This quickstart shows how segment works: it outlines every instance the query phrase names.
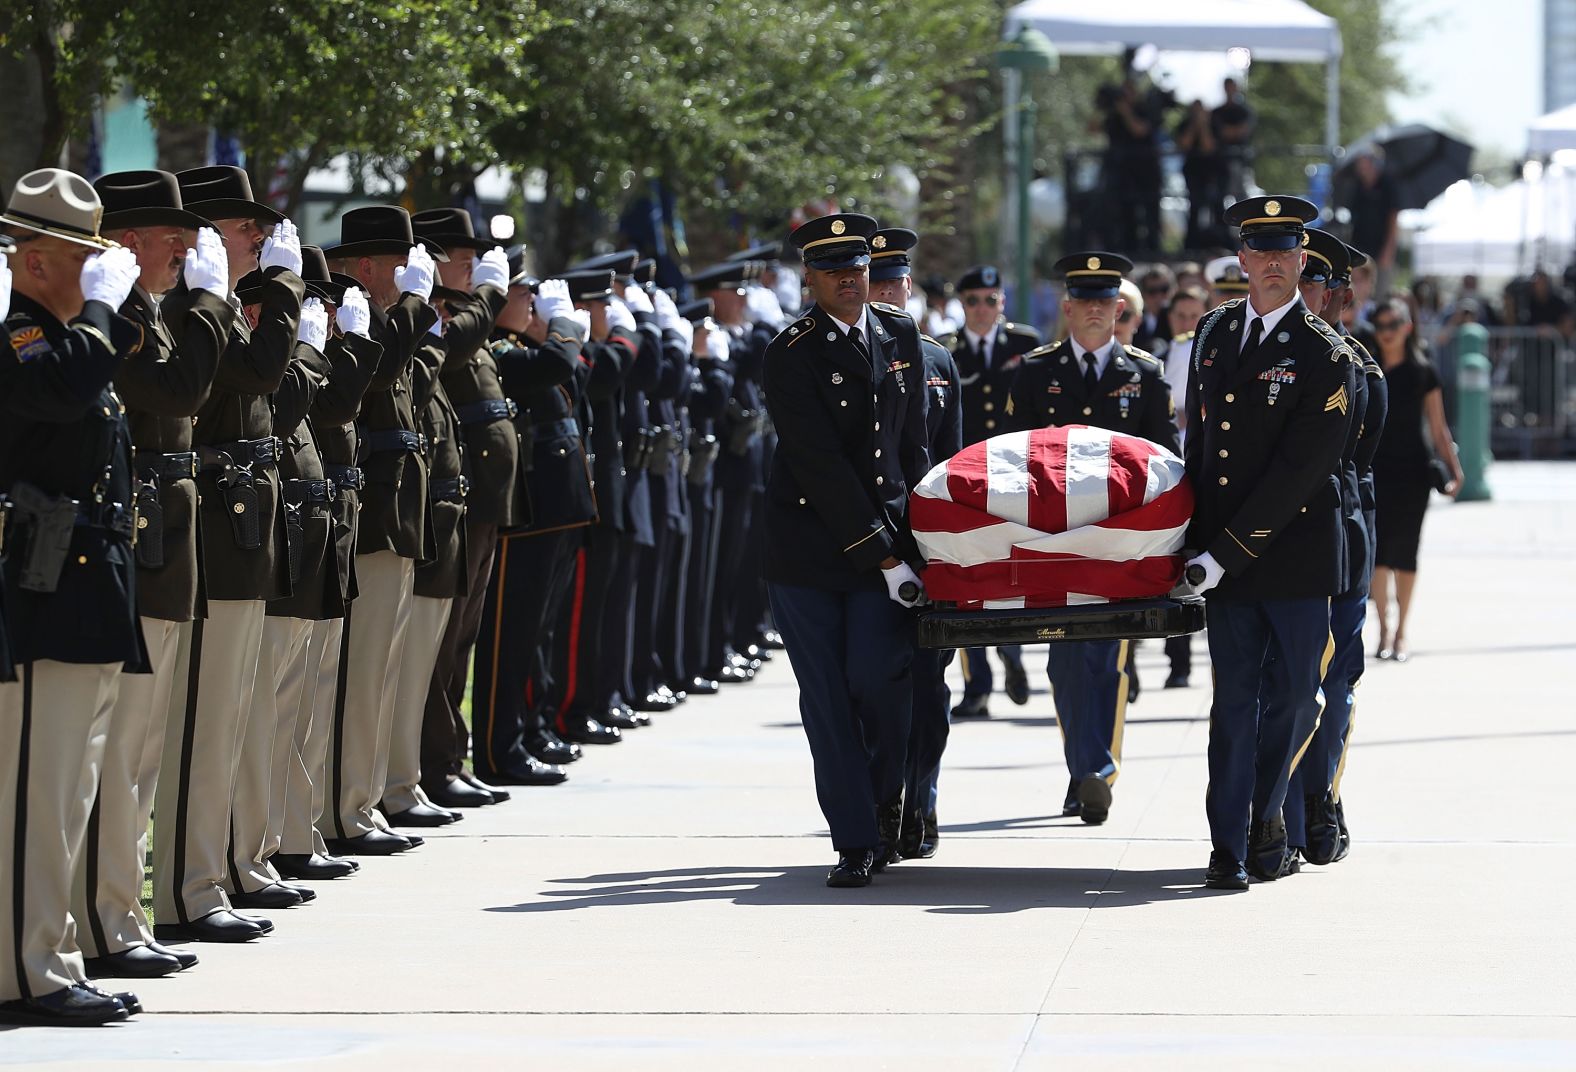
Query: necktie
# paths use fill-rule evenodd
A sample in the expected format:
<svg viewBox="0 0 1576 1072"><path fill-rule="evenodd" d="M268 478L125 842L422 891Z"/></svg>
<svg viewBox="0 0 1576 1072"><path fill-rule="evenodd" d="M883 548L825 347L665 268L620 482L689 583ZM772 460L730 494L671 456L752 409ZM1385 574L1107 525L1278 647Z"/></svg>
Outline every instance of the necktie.
<svg viewBox="0 0 1576 1072"><path fill-rule="evenodd" d="M861 333L858 327L852 327L848 333L848 339L858 353L869 363L871 360L870 354L862 339Z"/></svg>
<svg viewBox="0 0 1576 1072"><path fill-rule="evenodd" d="M978 342L975 347L976 356L982 369L988 369L988 355L985 341L982 337Z"/></svg>
<svg viewBox="0 0 1576 1072"><path fill-rule="evenodd" d="M1239 356L1240 361L1245 362L1251 358L1261 343L1263 332L1263 318L1255 317L1251 323Z"/></svg>
<svg viewBox="0 0 1576 1072"><path fill-rule="evenodd" d="M1085 395L1092 397L1095 393L1098 380L1098 375L1096 369L1096 356L1093 352L1084 354L1085 371L1084 376Z"/></svg>

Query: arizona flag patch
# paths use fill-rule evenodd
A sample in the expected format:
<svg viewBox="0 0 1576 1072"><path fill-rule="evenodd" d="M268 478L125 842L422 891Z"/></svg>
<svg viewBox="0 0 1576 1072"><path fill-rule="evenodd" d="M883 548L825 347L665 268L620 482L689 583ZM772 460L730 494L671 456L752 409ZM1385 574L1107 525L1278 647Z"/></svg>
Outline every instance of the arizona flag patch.
<svg viewBox="0 0 1576 1072"><path fill-rule="evenodd" d="M44 335L42 328L36 325L19 329L11 334L10 340L19 360L24 362L34 359L50 350L50 346Z"/></svg>

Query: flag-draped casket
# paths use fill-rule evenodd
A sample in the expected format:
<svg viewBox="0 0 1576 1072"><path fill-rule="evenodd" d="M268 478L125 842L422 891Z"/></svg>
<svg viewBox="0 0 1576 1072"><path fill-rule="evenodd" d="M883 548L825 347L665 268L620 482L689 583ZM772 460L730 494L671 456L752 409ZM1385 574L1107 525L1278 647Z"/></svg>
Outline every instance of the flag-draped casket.
<svg viewBox="0 0 1576 1072"><path fill-rule="evenodd" d="M1076 425L1000 435L970 446L929 472L910 497L910 520L918 546L929 562L923 577L929 598L976 610L1055 607L1164 596L1174 588L1182 573L1181 549L1194 501L1181 459L1145 438Z"/></svg>

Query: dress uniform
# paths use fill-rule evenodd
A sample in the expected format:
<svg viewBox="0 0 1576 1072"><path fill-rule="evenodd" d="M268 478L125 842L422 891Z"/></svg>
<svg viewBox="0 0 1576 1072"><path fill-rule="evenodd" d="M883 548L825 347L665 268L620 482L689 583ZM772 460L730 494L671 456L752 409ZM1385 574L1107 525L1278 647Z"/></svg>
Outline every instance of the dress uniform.
<svg viewBox="0 0 1576 1072"><path fill-rule="evenodd" d="M133 452L127 421L110 381L121 360L141 344L141 329L116 313L139 276L135 257L98 235L100 200L85 179L60 169L41 169L20 178L0 222L16 238L16 283L5 325L8 343L0 348L0 490L10 505L4 573L7 623L16 679L0 682L0 852L8 867L0 888L0 1022L88 1026L123 1019L140 1005L89 987L70 912L73 866L83 846L121 671L147 673L146 657L135 607ZM67 324L49 308L76 310ZM75 253L98 253L84 265Z"/></svg>
<svg viewBox="0 0 1576 1072"><path fill-rule="evenodd" d="M952 352L959 372L962 395L963 442L966 447L1007 429L1005 409L1007 397L1025 355L1041 346L1042 340L1036 329L997 318L993 331L979 336L964 326L952 340ZM983 717L988 715L988 700L994 686L992 670L983 648L968 648L959 653L965 681L964 696L953 717ZM957 292L975 300L1000 299L1001 273L993 265L971 267L957 282ZM1028 684L1017 645L997 648L1004 665L1008 696L1019 705L1028 702Z"/></svg>
<svg viewBox="0 0 1576 1072"><path fill-rule="evenodd" d="M773 611L799 684L801 713L814 760L818 799L840 857L827 882L829 886L867 885L873 870L896 857L911 714L913 635L909 609L923 596L908 560L918 557L907 522L907 491L929 468L926 442L924 364L918 328L909 316L864 304L870 240L877 230L874 218L841 213L806 222L791 235L823 299L775 338L766 353L764 388L779 440L768 482L766 569ZM833 317L826 306L852 307L853 324Z"/></svg>
<svg viewBox="0 0 1576 1072"><path fill-rule="evenodd" d="M147 829L152 812L171 692L188 670L176 657L205 605L195 519L197 500L191 419L208 394L235 313L228 304L228 271L222 243L210 229L200 237L188 275L207 274L185 315L184 347L177 351L150 287L161 294L174 282L165 267L170 252L151 243L146 253L151 265L121 308L121 315L142 329L142 345L116 368L115 390L127 408L138 490L137 606L152 674L122 676L108 731L104 763L74 887L73 906L79 944L97 976L165 974L195 961L194 954L155 951L152 930L141 906ZM208 227L207 221L183 210L176 178L165 171L107 174L95 184L106 210L100 229L113 239L129 228L178 227L189 233Z"/></svg>
<svg viewBox="0 0 1576 1072"><path fill-rule="evenodd" d="M1331 647L1329 600L1348 585L1339 470L1358 369L1349 346L1303 305L1293 286L1303 264L1304 224L1317 216L1313 205L1297 197L1269 197L1240 201L1227 213L1247 248L1241 255L1254 286L1247 299L1229 301L1202 320L1195 342L1188 406L1187 469L1197 501L1187 543L1204 551L1189 564L1203 566L1214 690L1211 713L1207 810L1214 845L1205 884L1218 888L1246 888L1248 872L1265 881L1278 877L1286 859L1286 835L1281 811L1288 779L1319 718L1321 682ZM1259 309L1254 294L1275 295L1278 308ZM1277 772L1274 780L1262 777L1266 762Z"/></svg>
<svg viewBox="0 0 1576 1072"><path fill-rule="evenodd" d="M1128 258L1105 252L1083 252L1062 257L1053 269L1065 282L1064 316L1073 327L1074 336L1028 354L1011 389L1007 408L1009 426L1021 430L1070 425L1089 425L1143 437L1177 454L1181 451L1170 392L1163 378L1163 364L1138 347L1123 346L1111 332L1088 348L1077 337L1080 302L1108 302L1112 330L1117 316L1116 301L1124 273L1133 269ZM1108 817L1112 788L1119 774L1128 685L1129 641L1087 641L1049 644L1047 664L1070 781L1063 814L1079 814L1085 823L1100 824Z"/></svg>
<svg viewBox="0 0 1576 1072"><path fill-rule="evenodd" d="M377 808L386 776L398 674L410 617L416 563L433 558L426 446L418 427L411 389L414 354L439 316L428 303L434 281L434 256L415 243L408 214L400 207L376 206L349 211L341 218L341 244L325 252L332 263L370 288L371 337L383 347L379 364L361 404L358 435L364 477L356 545L357 598L347 612L341 656L344 664L328 769L328 803L320 823L330 848L338 853L380 855L400 852L421 843L420 838L392 833ZM382 308L372 274L381 270L367 258L408 255L407 264L394 270L395 301Z"/></svg>
<svg viewBox="0 0 1576 1072"><path fill-rule="evenodd" d="M535 687L536 663L547 633L551 587L566 555L572 557L578 533L597 515L589 467L576 414L576 373L584 334L569 314L572 308L566 283L553 279L540 284L536 317L515 319L511 307L501 314L490 345L506 395L517 404L515 426L521 438L528 522L503 532L489 579L474 657L472 755L475 772L490 785L558 784L567 777L561 767L542 761L560 751L572 756L541 718L546 699ZM518 275L511 291L530 282Z"/></svg>
<svg viewBox="0 0 1576 1072"><path fill-rule="evenodd" d="M262 278L255 324L239 314L239 302L232 292L229 303L236 311L209 395L194 420L193 444L198 454L198 520L208 615L193 628L189 643L190 672L172 696L154 812L155 937L246 942L272 926L230 913L230 821L240 748L253 699L267 601L289 595L288 548L277 467L279 448L269 396L281 385L294 349L305 286L300 276L300 246L293 227L274 210L253 200L246 175L240 168L214 167L181 172L178 177L185 208L215 223L227 236L232 290L253 263L247 233L233 232L235 220L248 228L275 227L260 260ZM187 281L162 300L160 310L178 351L184 349L188 310L202 298Z"/></svg>

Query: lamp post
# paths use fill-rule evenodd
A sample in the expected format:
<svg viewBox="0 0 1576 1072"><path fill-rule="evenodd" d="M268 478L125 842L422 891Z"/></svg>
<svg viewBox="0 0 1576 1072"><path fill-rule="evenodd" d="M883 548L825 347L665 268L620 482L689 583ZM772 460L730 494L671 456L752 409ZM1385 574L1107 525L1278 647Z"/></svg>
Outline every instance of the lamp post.
<svg viewBox="0 0 1576 1072"><path fill-rule="evenodd" d="M1003 74L1006 124L1004 134L1006 173L1015 190L1008 200L1008 216L1014 224L1011 244L1014 256L1014 317L1027 322L1031 312L1032 264L1029 189L1033 174L1033 146L1036 111L1026 76L1056 70L1059 56L1050 40L1038 30L1024 25L1011 37L1003 41L996 52L996 61Z"/></svg>

